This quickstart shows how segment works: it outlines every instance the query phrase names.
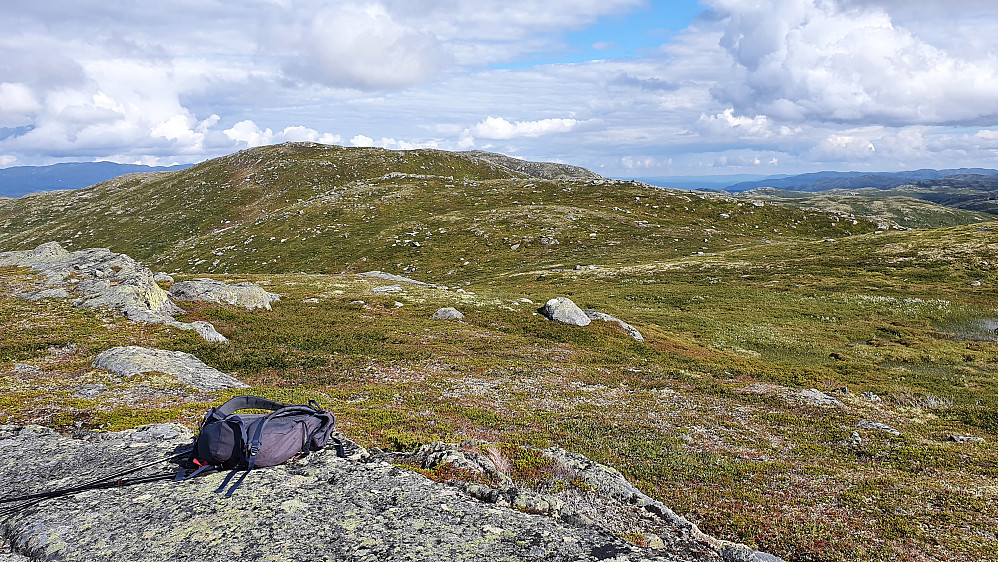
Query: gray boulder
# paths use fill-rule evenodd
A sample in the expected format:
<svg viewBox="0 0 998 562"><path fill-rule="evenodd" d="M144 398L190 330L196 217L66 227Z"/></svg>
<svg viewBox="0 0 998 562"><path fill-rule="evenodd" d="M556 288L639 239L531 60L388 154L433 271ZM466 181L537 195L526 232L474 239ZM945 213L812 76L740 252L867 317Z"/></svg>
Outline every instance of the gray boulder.
<svg viewBox="0 0 998 562"><path fill-rule="evenodd" d="M234 378L205 364L193 355L183 352L152 349L135 346L124 346L109 349L99 354L92 363L93 368L105 370L118 375L128 377L141 373L160 372L173 376L180 382L204 391L213 391L225 388L244 388L248 386Z"/></svg>
<svg viewBox="0 0 998 562"><path fill-rule="evenodd" d="M640 342L644 342L644 339L640 332L630 324L623 321L612 316L595 310L587 309L582 309L586 316L592 320L597 320L613 322L615 323L628 333L632 338Z"/></svg>
<svg viewBox="0 0 998 562"><path fill-rule="evenodd" d="M370 292L373 294L402 292L400 291L404 291L401 285L396 284L392 285L379 286L372 288Z"/></svg>
<svg viewBox="0 0 998 562"><path fill-rule="evenodd" d="M430 284L402 276L395 275L380 271L374 270L376 271L372 271L356 274L361 277L380 279L391 281L395 283L400 283L411 284L421 286L431 286Z"/></svg>
<svg viewBox="0 0 998 562"><path fill-rule="evenodd" d="M211 342L218 342L223 343L228 342L228 339L216 331L213 325L206 321L196 321L191 323L180 325L181 329L189 329L193 330L206 341Z"/></svg>
<svg viewBox="0 0 998 562"><path fill-rule="evenodd" d="M464 318L464 314L463 314L455 308L451 307L439 308L432 316L432 319L459 320Z"/></svg>
<svg viewBox="0 0 998 562"><path fill-rule="evenodd" d="M205 301L244 307L248 310L259 308L271 310L271 303L280 299L280 295L268 292L258 285L248 282L243 282L230 285L218 280L202 278L175 283L170 288L169 293L175 300L186 301Z"/></svg>
<svg viewBox="0 0 998 562"><path fill-rule="evenodd" d="M898 437L901 433L900 431L886 424L865 420L860 420L855 426L856 428L865 429L875 429L889 433Z"/></svg>
<svg viewBox="0 0 998 562"><path fill-rule="evenodd" d="M813 405L828 406L845 406L841 401L822 392L816 389L813 388L799 391L798 397L804 401Z"/></svg>
<svg viewBox="0 0 998 562"><path fill-rule="evenodd" d="M126 255L112 252L105 248L94 248L69 252L56 242L48 242L31 250L0 253L0 265L11 265L31 268L46 278L35 285L34 290L14 295L32 301L47 298L72 298L75 305L86 308L109 308L126 316L132 321L165 324L187 330L194 330L208 341L227 341L213 327L193 325L176 321L171 315L184 312L170 300L169 295L156 284L156 278L150 270Z"/></svg>
<svg viewBox="0 0 998 562"><path fill-rule="evenodd" d="M586 326L590 324L591 320L582 309L577 306L574 302L565 297L557 297L548 300L542 309L542 314L549 319L556 322L577 326Z"/></svg>
<svg viewBox="0 0 998 562"><path fill-rule="evenodd" d="M590 496L594 510L630 515L628 520L659 526L662 540L657 549L637 547L619 536L623 529L609 531L581 516L569 521L562 517L539 516L497 502L481 501L457 486L434 482L414 471L396 466L368 453L340 434L345 445L346 459L324 449L288 464L251 471L231 498L214 492L229 472L209 472L185 482L162 480L91 490L25 507L4 523L4 537L14 554L34 560L117 562L123 560L186 560L195 562L237 558L248 560L341 560L347 562L383 560L597 561L740 561L771 562L779 559L703 535L696 528L633 489L612 468L603 473L588 459L563 453L567 470L576 470L589 486L573 488L571 494ZM117 433L89 433L73 439L39 426L0 426L0 481L6 484L5 497L51 490L165 458L190 446L192 432L177 424L158 424ZM135 475L172 472L177 465L165 462ZM447 445L437 445L434 452L448 456Z"/></svg>

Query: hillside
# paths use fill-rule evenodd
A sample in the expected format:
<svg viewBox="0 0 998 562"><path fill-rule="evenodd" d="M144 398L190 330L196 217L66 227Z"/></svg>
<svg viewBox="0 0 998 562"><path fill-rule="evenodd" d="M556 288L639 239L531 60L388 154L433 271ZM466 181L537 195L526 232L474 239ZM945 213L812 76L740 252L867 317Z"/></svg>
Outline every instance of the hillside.
<svg viewBox="0 0 998 562"><path fill-rule="evenodd" d="M0 423L45 425L66 432L127 430L151 421L195 424L206 409L241 391L195 389L157 371L125 378L92 366L96 356L111 347L131 345L186 352L248 385L246 392L294 403L316 398L336 414L339 429L363 447L406 452L429 442L494 443L519 452L558 446L619 470L643 492L716 537L796 561L992 560L998 544L998 495L993 484L998 464L998 313L998 220L937 227L931 220L954 211L926 203L849 196L821 211L724 194L682 192L580 174L556 180L527 176L527 172L561 176L572 168L524 165L520 172L482 155L423 150L398 152L295 144L252 149L181 171L129 176L72 192L46 193L0 202L0 250L25 250L55 239L71 250L104 245L175 277L158 276L163 289L203 275L229 283L253 282L282 297L269 310L200 301L178 301L180 323L209 322L228 342L210 342L170 324L136 323L106 310L78 308L70 298L25 299L38 279L25 268L0 266ZM644 337L640 342L614 322L594 321L585 328L552 322L538 308L558 295L627 322ZM858 209L900 218L920 207L916 230L895 230L858 216ZM637 527L620 535L634 545L654 550L653 532ZM422 470L427 477L461 486L461 471ZM122 272L105 267L86 281L111 286ZM462 320L433 318L442 307L457 308ZM411 278L358 274L372 269ZM954 224L976 215L955 213Z"/></svg>
<svg viewBox="0 0 998 562"><path fill-rule="evenodd" d="M248 150L173 173L130 175L74 192L42 193L0 203L0 236L5 250L26 249L53 238L68 248L107 247L166 271L203 272L330 272L377 269L398 273L421 272L466 281L543 266L644 261L649 253L681 255L720 251L763 240L836 237L873 231L877 225L828 212L809 212L743 203L730 198L699 195L600 178L586 171L581 178L546 180L498 165L495 157L426 150L394 152L381 149L351 149L299 143Z"/></svg>
<svg viewBox="0 0 998 562"><path fill-rule="evenodd" d="M770 188L758 188L736 195L750 201L763 201L792 208L804 208L853 214L887 227L916 228L929 228L973 224L996 219L998 215L987 212L987 205L972 204L977 210L962 207L968 202L979 197L978 193L961 195L948 190L907 186L888 190L871 188L855 190L832 190L816 194L808 192L782 190Z"/></svg>

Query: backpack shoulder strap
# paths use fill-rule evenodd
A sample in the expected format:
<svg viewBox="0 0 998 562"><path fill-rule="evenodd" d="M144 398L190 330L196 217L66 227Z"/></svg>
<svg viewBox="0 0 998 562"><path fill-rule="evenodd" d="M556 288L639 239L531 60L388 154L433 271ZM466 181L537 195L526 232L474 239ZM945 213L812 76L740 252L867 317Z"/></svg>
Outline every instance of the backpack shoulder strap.
<svg viewBox="0 0 998 562"><path fill-rule="evenodd" d="M226 417L239 410L246 409L259 409L276 411L291 406L288 404L250 395L244 395L232 398L214 410L222 418Z"/></svg>

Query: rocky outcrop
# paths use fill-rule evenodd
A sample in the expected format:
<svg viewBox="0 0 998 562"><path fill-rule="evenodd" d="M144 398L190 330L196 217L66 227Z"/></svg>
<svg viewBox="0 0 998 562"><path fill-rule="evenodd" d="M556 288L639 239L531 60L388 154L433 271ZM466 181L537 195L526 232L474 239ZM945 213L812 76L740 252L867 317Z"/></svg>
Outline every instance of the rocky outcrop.
<svg viewBox="0 0 998 562"><path fill-rule="evenodd" d="M640 332L630 324L612 316L592 309L582 309L585 315L592 320L596 320L614 322L626 332L634 339L640 342L644 342L644 339Z"/></svg>
<svg viewBox="0 0 998 562"><path fill-rule="evenodd" d="M141 373L160 372L173 376L181 383L206 391L213 391L225 388L242 388L247 386L230 376L207 365L194 356L183 352L152 349L135 346L124 346L109 349L99 354L92 363L93 368L105 370L118 375L128 377Z"/></svg>
<svg viewBox="0 0 998 562"><path fill-rule="evenodd" d="M228 284L214 279L198 278L193 280L174 283L170 288L169 293L174 299L182 301L205 301L244 307L248 310L259 308L271 310L271 303L280 299L280 295L268 292L260 286L250 282L244 282L233 284Z"/></svg>
<svg viewBox="0 0 998 562"><path fill-rule="evenodd" d="M584 311L580 308L572 301L566 297L557 297L548 300L541 310L542 314L549 319L556 322L577 326L585 326L590 325L591 321Z"/></svg>
<svg viewBox="0 0 998 562"><path fill-rule="evenodd" d="M172 303L165 292L154 282L152 272L128 256L112 252L105 248L94 248L69 252L56 242L48 242L32 250L0 253L0 265L11 265L31 268L46 277L36 294L58 298L58 291L45 291L51 289L61 289L73 296L75 304L88 308L111 308L119 311L133 320L157 323L164 323L173 319L171 315L182 311ZM20 295L31 299L31 292Z"/></svg>
<svg viewBox="0 0 998 562"><path fill-rule="evenodd" d="M209 324L203 321L190 324L176 321L171 315L184 312L171 301L168 294L159 287L151 271L125 254L114 253L105 248L94 248L69 252L56 242L48 242L31 250L0 253L0 265L27 267L45 276L44 280L35 284L34 290L14 295L31 301L46 298L72 298L75 305L87 308L108 308L118 311L134 321L166 324L185 330L194 330L208 341L228 341Z"/></svg>
<svg viewBox="0 0 998 562"><path fill-rule="evenodd" d="M419 447L415 452L384 454L394 461L413 465L423 469L436 469L446 466L451 474L463 475L451 480L452 484L482 501L533 513L548 515L569 524L597 528L609 533L640 538L653 550L689 557L698 560L713 560L731 562L775 562L779 558L736 543L716 539L701 532L695 524L676 514L666 506L644 494L629 482L619 471L558 447L541 450L518 447L534 456L533 464L547 463L545 469L551 476L549 481L526 486L509 475L515 462L505 456L501 446L480 442L466 442L459 445L437 442Z"/></svg>
<svg viewBox="0 0 998 562"><path fill-rule="evenodd" d="M507 169L534 177L546 179L577 179L600 180L605 178L587 169L576 166L556 163L526 161L521 159L500 154L481 151L470 151L465 154L473 157Z"/></svg>
<svg viewBox="0 0 998 562"><path fill-rule="evenodd" d="M183 450L191 443L191 433L181 425L160 424L118 433L88 433L73 439L39 426L0 426L0 482L5 482L3 496L17 496L60 488L158 460L165 461L136 475L162 474L168 479L153 481L126 480L119 486L94 489L24 507L4 523L3 533L14 554L31 560L74 561L167 560L211 561L236 558L248 560L340 560L347 561L416 560L685 561L716 560L770 562L780 559L741 546L712 540L678 517L656 515L659 504L631 491L617 472L570 453L553 450L549 453L587 480L598 495L592 502L597 511L626 509L643 510L656 521L679 520L677 540L652 548L640 547L579 516L575 520L539 515L477 499L455 486L434 482L414 471L385 462L386 456L372 455L344 437L347 458L338 458L333 451L320 451L280 466L252 471L232 498L214 493L228 473L210 471L201 477L174 483L169 476L177 466L164 457ZM591 493L582 487L574 493Z"/></svg>

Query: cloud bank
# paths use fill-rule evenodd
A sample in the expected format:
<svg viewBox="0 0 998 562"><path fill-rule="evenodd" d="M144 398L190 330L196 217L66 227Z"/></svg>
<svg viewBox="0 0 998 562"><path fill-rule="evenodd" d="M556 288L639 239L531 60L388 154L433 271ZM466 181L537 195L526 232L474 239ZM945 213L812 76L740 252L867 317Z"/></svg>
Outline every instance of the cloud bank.
<svg viewBox="0 0 998 562"><path fill-rule="evenodd" d="M641 19L648 2L633 0L432 2L419 0L256 0L238 4L171 0L144 6L113 0L55 0L44 3L10 0L0 21L0 165L43 164L57 161L106 159L152 163L192 162L261 144L304 141L398 148L488 149L535 159L571 162L609 174L790 173L820 169L896 169L908 167L993 166L998 143L998 6L982 0L953 0L944 4L923 0L703 0L701 16L677 33L661 35L654 22ZM599 27L603 21L627 21L644 43L624 57L602 58L632 37L586 36L598 59L578 60L569 36Z"/></svg>

